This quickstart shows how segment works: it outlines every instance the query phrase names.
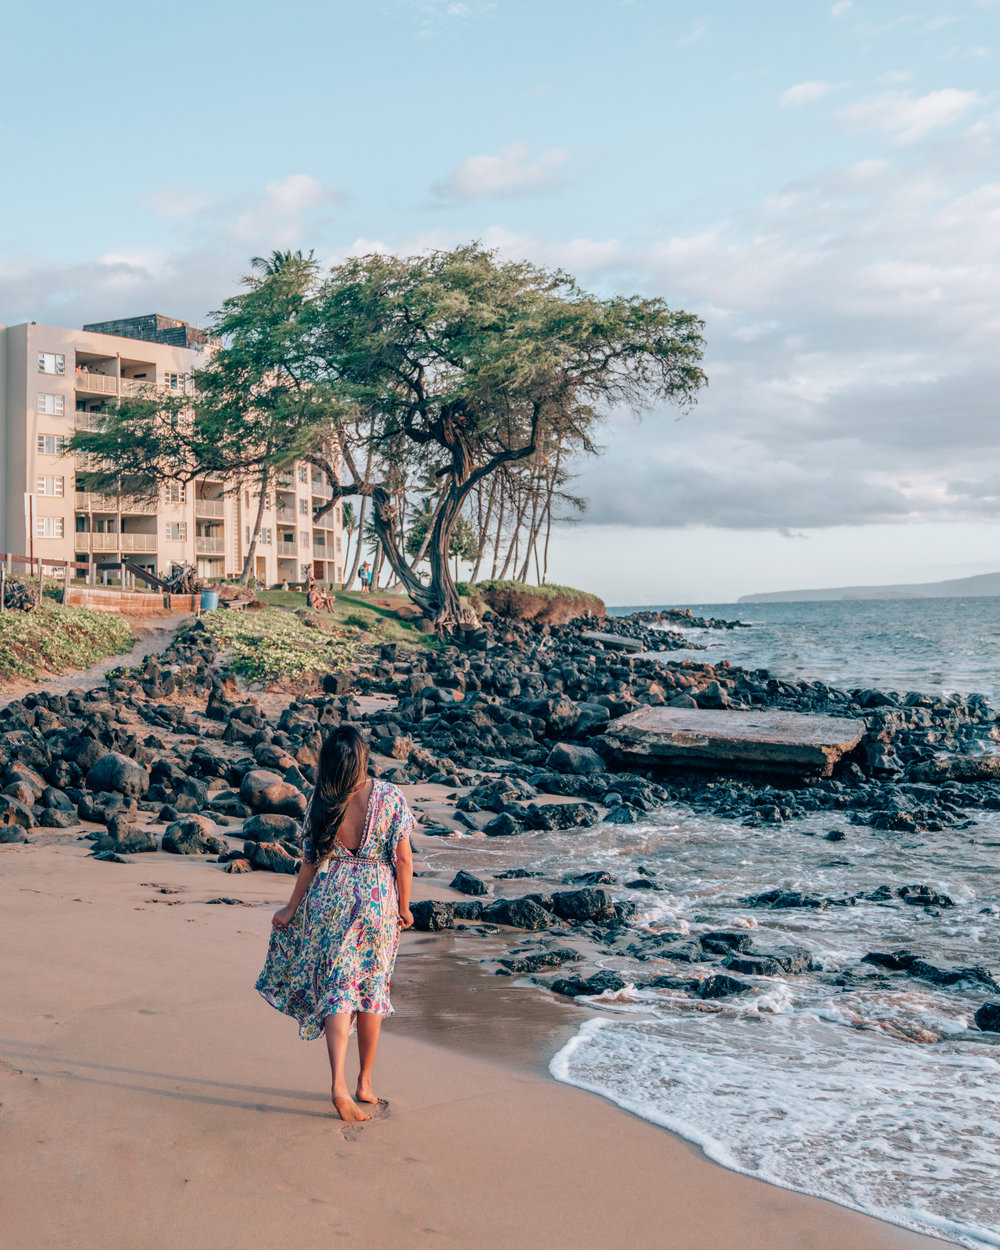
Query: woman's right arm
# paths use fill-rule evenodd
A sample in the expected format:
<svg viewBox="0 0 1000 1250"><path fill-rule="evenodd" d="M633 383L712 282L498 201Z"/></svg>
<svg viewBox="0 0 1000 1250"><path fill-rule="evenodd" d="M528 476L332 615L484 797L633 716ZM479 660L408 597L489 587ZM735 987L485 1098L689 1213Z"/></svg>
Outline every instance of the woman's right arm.
<svg viewBox="0 0 1000 1250"><path fill-rule="evenodd" d="M290 924L317 871L317 865L304 859L297 877L290 900L287 905L274 913L272 919L273 928L284 929Z"/></svg>

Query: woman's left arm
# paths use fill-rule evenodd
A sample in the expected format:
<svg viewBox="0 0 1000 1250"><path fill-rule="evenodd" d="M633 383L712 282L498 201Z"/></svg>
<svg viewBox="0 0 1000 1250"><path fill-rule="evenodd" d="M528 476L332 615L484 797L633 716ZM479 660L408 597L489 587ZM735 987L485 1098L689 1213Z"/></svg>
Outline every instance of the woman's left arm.
<svg viewBox="0 0 1000 1250"><path fill-rule="evenodd" d="M410 909L410 899L413 869L412 851L409 837L405 835L398 839L395 849L395 875L398 899L398 907L401 927L406 930L413 925L413 918Z"/></svg>
<svg viewBox="0 0 1000 1250"><path fill-rule="evenodd" d="M292 894L288 904L274 913L272 920L273 927L277 929L286 929L291 922L317 871L317 865L307 860L303 859Z"/></svg>

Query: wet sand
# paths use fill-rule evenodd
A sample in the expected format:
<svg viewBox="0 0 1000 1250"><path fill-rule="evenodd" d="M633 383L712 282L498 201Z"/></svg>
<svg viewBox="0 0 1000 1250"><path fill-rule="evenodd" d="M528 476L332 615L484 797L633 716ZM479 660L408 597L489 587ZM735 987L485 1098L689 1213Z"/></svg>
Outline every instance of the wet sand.
<svg viewBox="0 0 1000 1250"><path fill-rule="evenodd" d="M485 975L462 958L461 935L405 935L393 992L399 1015L385 1026L376 1090L390 1102L386 1113L362 1127L347 1127L331 1114L325 1047L298 1041L294 1024L267 1006L251 988L264 953L272 908L286 900L292 880L261 873L228 877L210 862L155 853L119 865L94 861L74 835L34 830L35 843L0 850L0 902L6 937L0 953L4 993L0 1070L1 1216L4 1250L151 1250L353 1246L380 1249L426 1243L450 1250L643 1246L690 1250L740 1246L750 1250L914 1250L943 1245L823 1202L725 1172L688 1144L596 1097L561 1085L544 1075L545 1062L585 1017L579 1009ZM417 880L417 895L442 892L441 884ZM240 900L234 905L207 903L221 896Z"/></svg>

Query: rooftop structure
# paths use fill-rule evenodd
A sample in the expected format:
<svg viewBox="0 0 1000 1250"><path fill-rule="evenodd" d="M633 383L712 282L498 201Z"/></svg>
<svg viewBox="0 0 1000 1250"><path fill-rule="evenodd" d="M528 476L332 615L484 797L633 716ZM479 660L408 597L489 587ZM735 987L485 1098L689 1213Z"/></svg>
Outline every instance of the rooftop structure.
<svg viewBox="0 0 1000 1250"><path fill-rule="evenodd" d="M202 346L209 340L206 332L183 321L157 314L145 315L83 325L83 331L141 340L171 346L190 348Z"/></svg>

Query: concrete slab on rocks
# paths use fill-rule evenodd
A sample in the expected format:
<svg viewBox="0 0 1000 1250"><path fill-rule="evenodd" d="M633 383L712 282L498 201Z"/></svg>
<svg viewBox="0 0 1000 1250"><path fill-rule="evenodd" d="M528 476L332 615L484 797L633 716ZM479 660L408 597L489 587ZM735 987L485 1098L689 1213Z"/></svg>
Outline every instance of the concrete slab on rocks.
<svg viewBox="0 0 1000 1250"><path fill-rule="evenodd" d="M585 640L599 642L606 646L616 647L620 649L631 651L641 651L644 645L640 640L616 634L597 631L584 631L581 636Z"/></svg>
<svg viewBox="0 0 1000 1250"><path fill-rule="evenodd" d="M829 777L836 763L859 743L867 727L862 720L770 710L717 710L662 707L644 707L613 721L603 738L630 763L653 767L687 767L713 770Z"/></svg>

